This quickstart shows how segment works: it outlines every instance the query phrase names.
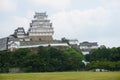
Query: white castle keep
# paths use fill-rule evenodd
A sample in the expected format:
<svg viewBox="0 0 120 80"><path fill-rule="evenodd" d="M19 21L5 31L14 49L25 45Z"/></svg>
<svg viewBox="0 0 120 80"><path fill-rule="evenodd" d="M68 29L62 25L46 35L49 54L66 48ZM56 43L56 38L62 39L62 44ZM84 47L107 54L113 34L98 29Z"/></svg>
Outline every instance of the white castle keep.
<svg viewBox="0 0 120 80"><path fill-rule="evenodd" d="M54 32L53 30L52 23L49 22L51 21L47 19L48 15L45 14L47 13L35 13L34 17L34 21L33 19L31 24L30 22L30 27L28 33L29 38L34 41L50 41L54 39L52 37Z"/></svg>

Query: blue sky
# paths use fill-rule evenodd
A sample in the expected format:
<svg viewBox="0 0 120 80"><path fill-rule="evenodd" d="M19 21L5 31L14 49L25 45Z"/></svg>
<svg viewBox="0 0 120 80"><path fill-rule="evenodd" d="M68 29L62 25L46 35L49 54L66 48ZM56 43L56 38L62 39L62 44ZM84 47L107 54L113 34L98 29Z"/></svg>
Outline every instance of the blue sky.
<svg viewBox="0 0 120 80"><path fill-rule="evenodd" d="M116 47L120 46L120 0L0 0L0 38L9 36L9 35L13 33L16 28L21 26L24 27L26 31L28 30L29 26L29 24L33 18L34 13L37 12L47 12L49 18L53 24L54 30L55 30L54 37L56 39L60 39L63 37L65 37L71 39L77 39L80 41L78 42L88 41L92 42L94 41L99 43L99 45L105 45L108 47Z"/></svg>

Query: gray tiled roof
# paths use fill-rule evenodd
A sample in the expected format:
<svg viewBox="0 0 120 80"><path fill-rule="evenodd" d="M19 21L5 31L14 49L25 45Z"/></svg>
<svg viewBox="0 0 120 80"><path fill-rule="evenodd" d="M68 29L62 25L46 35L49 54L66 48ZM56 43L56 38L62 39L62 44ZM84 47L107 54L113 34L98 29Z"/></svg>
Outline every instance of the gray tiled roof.
<svg viewBox="0 0 120 80"><path fill-rule="evenodd" d="M3 38L1 39L0 40L0 51L7 50L7 38Z"/></svg>
<svg viewBox="0 0 120 80"><path fill-rule="evenodd" d="M84 42L80 43L80 46L88 46L89 47L94 46L98 46L97 42Z"/></svg>

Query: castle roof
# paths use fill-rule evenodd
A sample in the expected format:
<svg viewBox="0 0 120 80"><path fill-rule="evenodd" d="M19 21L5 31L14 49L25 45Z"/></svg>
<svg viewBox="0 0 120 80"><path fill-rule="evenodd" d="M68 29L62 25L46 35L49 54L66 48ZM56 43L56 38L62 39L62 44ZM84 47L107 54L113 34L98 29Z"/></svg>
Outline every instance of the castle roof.
<svg viewBox="0 0 120 80"><path fill-rule="evenodd" d="M0 39L0 51L7 50L7 39L9 38L4 38Z"/></svg>
<svg viewBox="0 0 120 80"><path fill-rule="evenodd" d="M89 42L85 41L85 42L80 43L80 46L98 46L97 42Z"/></svg>

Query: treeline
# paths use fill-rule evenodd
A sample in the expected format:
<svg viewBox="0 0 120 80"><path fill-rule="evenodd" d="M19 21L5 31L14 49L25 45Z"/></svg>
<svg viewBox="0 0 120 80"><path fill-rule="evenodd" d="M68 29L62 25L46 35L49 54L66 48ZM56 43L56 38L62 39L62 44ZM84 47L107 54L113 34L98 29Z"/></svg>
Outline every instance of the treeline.
<svg viewBox="0 0 120 80"><path fill-rule="evenodd" d="M19 68L21 71L26 72L46 72L63 71L75 71L86 70L103 69L113 71L120 71L120 47L116 48L107 48L104 46L103 46L93 50L90 52L91 53L84 56L82 54L79 50L76 50L72 48L67 48L69 49L62 50L51 47L46 48L44 47L40 47L36 50L38 51L31 51L31 50L27 48L23 49L19 49L13 52L5 51L1 51L0 54L0 71L1 73L5 72L9 72L11 68ZM81 61L84 59L88 62L89 62L85 67L84 63Z"/></svg>
<svg viewBox="0 0 120 80"><path fill-rule="evenodd" d="M90 62L86 67L87 70L95 69L99 68L97 69L104 69L112 71L116 71L120 70L120 47L116 48L107 48L104 46L103 46L99 48L91 51L89 55L88 53L85 57L86 61Z"/></svg>
<svg viewBox="0 0 120 80"><path fill-rule="evenodd" d="M63 50L58 49L51 47L47 48L41 47L39 47L37 52L34 52L29 49L25 48L27 49L19 49L13 52L4 51L0 52L0 72L10 72L8 71L12 68L19 68L24 72L45 72L62 71L74 71L84 69L85 66L83 62L82 64L83 55L79 52L78 52L75 50L71 48L69 48L63 51Z"/></svg>

